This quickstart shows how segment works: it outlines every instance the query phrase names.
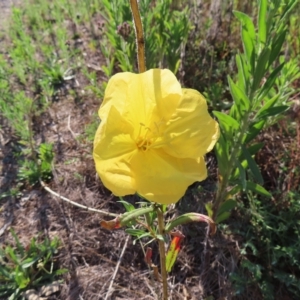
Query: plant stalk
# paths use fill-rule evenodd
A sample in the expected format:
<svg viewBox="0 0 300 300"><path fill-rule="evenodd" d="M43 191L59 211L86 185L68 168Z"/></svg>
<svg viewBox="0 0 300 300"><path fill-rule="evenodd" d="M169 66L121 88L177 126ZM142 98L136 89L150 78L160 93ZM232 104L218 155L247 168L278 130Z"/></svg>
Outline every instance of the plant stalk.
<svg viewBox="0 0 300 300"><path fill-rule="evenodd" d="M134 22L135 34L136 35L137 53L138 65L139 73L142 73L146 71L145 56L145 45L143 32L143 28L139 11L138 2L137 0L130 0L130 2L131 10Z"/></svg>
<svg viewBox="0 0 300 300"><path fill-rule="evenodd" d="M217 216L217 214L219 207L223 202L227 192L226 189L228 187L228 183L230 178L230 176L235 166L236 159L240 150L240 146L243 140L246 131L247 131L249 124L248 117L249 119L250 109L244 116L241 131L236 141L231 154L230 157L226 174L224 174L223 178L222 178L220 183L219 183L217 192L216 199L213 206L213 214L212 219L215 220Z"/></svg>
<svg viewBox="0 0 300 300"><path fill-rule="evenodd" d="M158 242L159 244L160 260L161 274L163 286L163 300L168 300L168 291L167 280L166 261L166 257L164 241L159 239ZM162 206L159 206L157 210L158 225L159 233L162 237L164 235L165 231L164 225L164 221L162 209Z"/></svg>

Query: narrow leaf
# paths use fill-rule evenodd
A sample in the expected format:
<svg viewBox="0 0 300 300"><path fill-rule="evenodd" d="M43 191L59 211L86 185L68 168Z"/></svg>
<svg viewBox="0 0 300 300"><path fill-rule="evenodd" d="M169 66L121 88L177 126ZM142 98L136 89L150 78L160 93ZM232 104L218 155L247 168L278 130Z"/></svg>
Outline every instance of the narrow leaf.
<svg viewBox="0 0 300 300"><path fill-rule="evenodd" d="M259 41L261 45L261 47L264 47L266 42L267 36L267 29L266 18L267 4L267 0L261 0L259 4L259 8L258 27L258 33Z"/></svg>
<svg viewBox="0 0 300 300"><path fill-rule="evenodd" d="M254 45L255 39L255 28L253 23L250 17L247 15L241 12L236 11L235 10L234 15L238 18L242 25L242 32L241 34L245 53L247 57L248 62L251 67L251 71L253 72L254 70L255 54L255 49Z"/></svg>
<svg viewBox="0 0 300 300"><path fill-rule="evenodd" d="M125 232L133 236L139 236L145 233L145 231L140 229L127 228L126 230L125 228Z"/></svg>
<svg viewBox="0 0 300 300"><path fill-rule="evenodd" d="M267 109L260 113L260 115L256 117L260 119L265 119L272 116L278 115L284 112L289 109L289 106L285 105L281 105L283 106L279 106L271 107Z"/></svg>
<svg viewBox="0 0 300 300"><path fill-rule="evenodd" d="M250 154L251 155L255 155L264 145L264 143L258 143L254 144L249 147L248 146L248 151Z"/></svg>
<svg viewBox="0 0 300 300"><path fill-rule="evenodd" d="M120 197L119 196L120 200L121 201L117 201L121 203L122 203L127 212L133 211L135 209L134 205L133 205L130 203L122 199L124 198Z"/></svg>
<svg viewBox="0 0 300 300"><path fill-rule="evenodd" d="M246 190L246 175L245 170L239 161L237 161L237 165L239 172L239 177L241 185L243 188L243 190Z"/></svg>
<svg viewBox="0 0 300 300"><path fill-rule="evenodd" d="M213 215L212 204L213 203L209 202L205 204L205 208L209 217L212 218Z"/></svg>
<svg viewBox="0 0 300 300"><path fill-rule="evenodd" d="M274 39L271 46L271 51L268 64L270 66L275 60L278 56L282 48L286 36L287 30L283 30L280 34L277 34L277 35Z"/></svg>
<svg viewBox="0 0 300 300"><path fill-rule="evenodd" d="M209 225L211 232L211 234L214 234L216 231L216 227L214 221L208 216L202 214L196 213L188 213L181 215L173 220L169 223L166 225L165 230L166 233L170 232L172 229L179 225L188 224L186 223L195 222L205 222Z"/></svg>
<svg viewBox="0 0 300 300"><path fill-rule="evenodd" d="M242 146L242 151L243 155L247 161L252 174L253 174L254 178L259 184L263 184L263 179L260 171L256 163L249 152L248 152L247 148L243 145Z"/></svg>
<svg viewBox="0 0 300 300"><path fill-rule="evenodd" d="M216 221L217 224L222 223L220 222L224 221L230 217L230 212L224 211L226 212L224 212L221 214L217 216Z"/></svg>
<svg viewBox="0 0 300 300"><path fill-rule="evenodd" d="M269 108L274 106L278 100L280 96L279 92L278 94L275 95L275 96L268 100L266 102L259 110L257 113L256 117L257 117L265 110Z"/></svg>
<svg viewBox="0 0 300 300"><path fill-rule="evenodd" d="M261 82L261 81L265 74L267 69L270 55L271 51L269 48L265 48L260 54L258 59L257 62L253 78L252 90L255 91L259 86Z"/></svg>
<svg viewBox="0 0 300 300"><path fill-rule="evenodd" d="M255 123L250 126L245 139L244 144L246 144L250 142L252 140L260 133L263 128L266 121L267 120L262 120L260 121Z"/></svg>
<svg viewBox="0 0 300 300"><path fill-rule="evenodd" d="M242 120L242 116L244 115L241 115L240 110L239 110L237 105L235 104L237 103L233 103L233 104L230 109L229 116L236 120L238 122L239 122Z"/></svg>
<svg viewBox="0 0 300 300"><path fill-rule="evenodd" d="M25 256L24 255L24 248L22 244L21 244L19 239L17 235L15 233L13 229L11 229L11 233L15 240L17 245L17 248L20 253L21 257Z"/></svg>
<svg viewBox="0 0 300 300"><path fill-rule="evenodd" d="M221 205L217 213L217 217L218 216L225 212L229 212L236 207L237 203L236 201L232 199L227 199L229 200L225 200Z"/></svg>
<svg viewBox="0 0 300 300"><path fill-rule="evenodd" d="M278 75L281 71L284 65L284 63L282 63L275 69L274 70L270 75L263 86L258 97L258 101L259 101L265 97L274 84L275 81Z"/></svg>
<svg viewBox="0 0 300 300"><path fill-rule="evenodd" d="M149 232L144 232L146 233L139 235L141 236L137 236L137 237L133 242L133 244L135 244L137 240L138 241L140 239L147 237L151 237L151 233ZM150 244L152 241L149 241Z"/></svg>
<svg viewBox="0 0 300 300"><path fill-rule="evenodd" d="M259 194L263 196L269 197L273 197L272 196L268 191L258 184L248 181L247 182L247 190L250 190Z"/></svg>
<svg viewBox="0 0 300 300"><path fill-rule="evenodd" d="M218 118L219 122L220 125L223 130L224 134L229 137L233 137L235 133L239 128L239 123L234 119L230 116L221 112L213 111L213 114Z"/></svg>
<svg viewBox="0 0 300 300"><path fill-rule="evenodd" d="M139 208L129 212L127 212L123 214L116 218L119 222L120 227L121 226L125 226L128 223L132 221L133 221L140 216L154 211L154 206L148 206L150 207L145 207Z"/></svg>
<svg viewBox="0 0 300 300"><path fill-rule="evenodd" d="M5 253L8 254L10 259L17 265L19 264L19 260L14 252L13 248L11 246L7 246L5 249Z"/></svg>
<svg viewBox="0 0 300 300"><path fill-rule="evenodd" d="M235 180L234 181L238 179L240 176L240 169L237 167L232 174L231 179L231 180ZM247 160L243 160L240 164L241 164L243 170L246 170L248 168L248 164Z"/></svg>
<svg viewBox="0 0 300 300"><path fill-rule="evenodd" d="M237 54L239 55L236 55L236 63L238 70L238 84L241 89L245 92L247 91L247 87L248 83L246 79L244 67L244 63L243 65L241 54Z"/></svg>
<svg viewBox="0 0 300 300"><path fill-rule="evenodd" d="M224 174L227 169L228 165L229 157L229 143L224 136L224 135L221 131L219 139L214 149L217 157L219 171L221 175Z"/></svg>
<svg viewBox="0 0 300 300"><path fill-rule="evenodd" d="M240 115L241 115L245 114L243 113L249 110L250 105L250 101L244 92L234 83L230 77L229 75L228 78L230 92L239 111Z"/></svg>
<svg viewBox="0 0 300 300"><path fill-rule="evenodd" d="M280 21L283 21L289 14L298 2L297 0L293 0L289 2L281 16Z"/></svg>
<svg viewBox="0 0 300 300"><path fill-rule="evenodd" d="M40 257L36 257L34 258L30 257L23 261L21 265L23 269L29 268L31 266L35 263L40 259Z"/></svg>
<svg viewBox="0 0 300 300"><path fill-rule="evenodd" d="M241 192L241 187L240 185L236 185L227 193L227 197L236 195L237 194Z"/></svg>

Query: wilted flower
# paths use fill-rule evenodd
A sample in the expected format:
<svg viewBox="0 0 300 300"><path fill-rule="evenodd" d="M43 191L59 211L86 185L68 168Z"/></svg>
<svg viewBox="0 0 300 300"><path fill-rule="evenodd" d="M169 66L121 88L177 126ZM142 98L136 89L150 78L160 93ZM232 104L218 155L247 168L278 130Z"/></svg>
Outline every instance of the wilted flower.
<svg viewBox="0 0 300 300"><path fill-rule="evenodd" d="M170 70L152 69L144 73L136 74L127 72L114 75L109 81L105 92L105 96L99 111L101 122L95 136L93 154L97 171L104 185L117 196L122 196L136 193L148 200L163 204L175 203L183 196L188 186L194 182L204 180L207 176L207 171L203 155L212 149L219 136L219 127L217 122L208 114L206 101L200 93L192 89L182 89L174 74Z"/></svg>

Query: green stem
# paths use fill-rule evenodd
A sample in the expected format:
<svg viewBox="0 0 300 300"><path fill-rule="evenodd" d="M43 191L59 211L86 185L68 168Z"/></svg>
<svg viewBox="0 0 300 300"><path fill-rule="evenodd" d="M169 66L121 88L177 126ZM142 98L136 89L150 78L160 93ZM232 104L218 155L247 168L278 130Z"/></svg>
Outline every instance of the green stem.
<svg viewBox="0 0 300 300"><path fill-rule="evenodd" d="M143 33L143 29L137 0L130 0L130 4L134 22L135 31L137 48L137 53L138 63L139 73L142 73L146 71L145 58L145 46Z"/></svg>
<svg viewBox="0 0 300 300"><path fill-rule="evenodd" d="M161 272L163 287L163 300L168 300L168 291L167 280L166 261L166 257L164 241L160 239L158 241L159 245L160 259ZM164 219L162 210L162 206L161 206L157 208L157 213L158 223L159 233L162 237L163 236L165 232L164 223Z"/></svg>

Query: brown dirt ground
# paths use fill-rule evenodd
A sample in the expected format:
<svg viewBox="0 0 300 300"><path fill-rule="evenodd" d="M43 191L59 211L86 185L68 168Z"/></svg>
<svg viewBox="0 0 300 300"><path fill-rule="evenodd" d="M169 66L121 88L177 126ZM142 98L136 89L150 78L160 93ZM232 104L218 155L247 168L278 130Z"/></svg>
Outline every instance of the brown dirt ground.
<svg viewBox="0 0 300 300"><path fill-rule="evenodd" d="M59 291L42 299L80 299L91 300L106 299L107 292L112 293L108 299L156 299L148 268L144 261L140 244L133 245L131 237L128 243L111 291L107 291L127 237L123 230L108 231L100 227L101 216L73 206L52 195L38 185L33 187L24 186L21 195L0 200L1 209L0 216L0 228L7 227L0 237L1 244L13 240L8 228L12 227L20 238L21 242L27 245L32 237L59 237L62 243L55 262L62 268L66 268L70 271L63 276ZM116 213L124 212L122 206L112 194L102 186L96 174L92 157L92 144L83 139L86 126L99 106L101 101L82 91L86 80L78 75L75 80L71 80L61 87L59 97L43 115L34 120L35 136L37 143L44 141L55 143L55 159L53 167L54 178L48 185L54 191L78 203L94 208ZM214 299L243 299L232 295L231 285L228 276L239 264L239 243L241 237L224 236L219 231L214 238L206 238L206 229L204 224L192 224L182 228L182 232L186 235L179 258L169 278L170 299L200 299L212 295ZM1 118L0 144L1 172L1 194L16 184L16 174L17 166L12 151L19 146L8 124ZM203 213L203 203L212 199L213 195L211 191L215 181L215 164L213 157L209 157L210 171L213 175L203 185L200 193L197 184L191 187L182 201L168 214L172 216L184 212L192 211ZM99 52L95 53L87 53L87 63L99 65L102 58ZM259 291L249 285L247 299L262 299ZM154 263L159 264L156 246L154 244ZM77 93L77 97L68 95L68 90L72 87ZM87 51L84 37L80 43L83 50ZM99 71L98 78L99 82L105 79ZM135 197L128 197L127 201L136 202Z"/></svg>

